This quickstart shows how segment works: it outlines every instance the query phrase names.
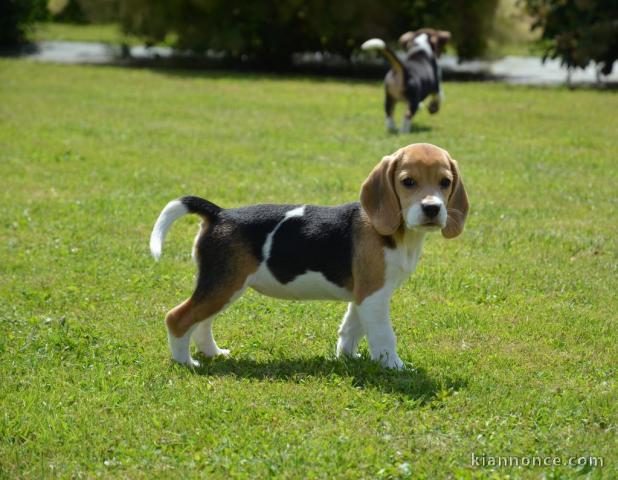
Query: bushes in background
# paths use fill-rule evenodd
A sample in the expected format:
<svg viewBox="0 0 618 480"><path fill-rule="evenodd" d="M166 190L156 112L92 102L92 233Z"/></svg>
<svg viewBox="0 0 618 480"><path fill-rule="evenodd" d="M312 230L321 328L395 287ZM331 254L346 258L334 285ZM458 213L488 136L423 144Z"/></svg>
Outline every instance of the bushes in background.
<svg viewBox="0 0 618 480"><path fill-rule="evenodd" d="M542 29L542 37L547 43L545 58L560 58L563 64L572 67L585 68L592 60L600 65L602 73L607 74L611 73L614 61L618 58L618 1L614 0L524 0L528 11L535 18L534 29Z"/></svg>
<svg viewBox="0 0 618 480"><path fill-rule="evenodd" d="M449 30L453 35L453 42L461 58L477 57L485 51L499 0L263 0L251 2L244 0L48 0L53 19L77 23L119 21L126 32L156 43L173 37L176 47L198 51L215 50L233 59L256 61L263 65L274 67L288 65L294 53L307 52L326 52L347 57L365 40L375 36L394 42L405 31L428 26ZM25 25L38 15L30 16L33 11L46 12L47 0L6 0L3 4L12 8L11 14L0 17L18 29L22 38ZM2 33L11 30L4 27Z"/></svg>
<svg viewBox="0 0 618 480"><path fill-rule="evenodd" d="M120 0L49 0L48 7L52 14L52 19L55 21L71 23L103 23L118 22L119 16Z"/></svg>
<svg viewBox="0 0 618 480"><path fill-rule="evenodd" d="M258 61L264 65L281 66L290 63L293 52L324 51L347 56L368 38L376 36L395 41L402 32L426 26L451 30L459 55L468 58L483 53L492 23L498 0L380 0L276 0L253 2L242 0L120 0L120 16L123 27L128 33L147 37L153 41L160 41L171 35L177 38L177 47L195 50L215 49L233 57Z"/></svg>
<svg viewBox="0 0 618 480"><path fill-rule="evenodd" d="M2 0L0 3L0 46L12 46L17 45L25 41L28 30L34 22L46 19L47 15L46 0Z"/></svg>
<svg viewBox="0 0 618 480"><path fill-rule="evenodd" d="M427 26L448 30L453 34L452 41L457 51L458 56L463 59L470 59L478 57L485 53L493 27L499 0L405 0L400 14L404 20L404 30L416 29Z"/></svg>

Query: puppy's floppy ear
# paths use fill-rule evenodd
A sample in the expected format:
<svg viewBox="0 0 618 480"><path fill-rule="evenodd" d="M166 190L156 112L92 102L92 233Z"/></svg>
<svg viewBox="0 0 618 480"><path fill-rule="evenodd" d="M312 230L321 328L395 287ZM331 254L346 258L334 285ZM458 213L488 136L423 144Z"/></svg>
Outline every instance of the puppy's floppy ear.
<svg viewBox="0 0 618 480"><path fill-rule="evenodd" d="M369 175L361 187L360 200L362 207L365 211L375 229L382 235L392 235L400 226L402 222L401 209L399 199L395 190L394 179L395 173L403 155L403 151L398 151L391 155L385 156Z"/></svg>
<svg viewBox="0 0 618 480"><path fill-rule="evenodd" d="M449 157L449 159L452 175L453 175L452 188L447 204L447 221L446 225L442 230L443 236L448 239L453 238L461 234L464 228L465 221L468 214L469 206L468 198L461 176L457 161Z"/></svg>

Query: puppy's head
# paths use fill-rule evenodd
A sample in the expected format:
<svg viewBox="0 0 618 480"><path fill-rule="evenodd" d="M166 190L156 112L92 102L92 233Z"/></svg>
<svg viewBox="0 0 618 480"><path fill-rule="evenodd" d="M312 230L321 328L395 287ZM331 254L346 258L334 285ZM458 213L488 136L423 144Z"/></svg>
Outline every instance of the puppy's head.
<svg viewBox="0 0 618 480"><path fill-rule="evenodd" d="M445 150L430 144L411 144L386 157L376 166L362 185L360 198L362 206L376 230L383 235L391 235L401 227L411 230L424 231L441 230L444 237L451 238L458 236L463 230L469 207L467 196L457 163Z"/></svg>
<svg viewBox="0 0 618 480"><path fill-rule="evenodd" d="M399 42L402 47L407 51L414 47L422 39L424 34L436 58L439 58L443 52L446 45L451 38L451 33L447 31L430 28L423 28L415 31L409 31L401 35Z"/></svg>

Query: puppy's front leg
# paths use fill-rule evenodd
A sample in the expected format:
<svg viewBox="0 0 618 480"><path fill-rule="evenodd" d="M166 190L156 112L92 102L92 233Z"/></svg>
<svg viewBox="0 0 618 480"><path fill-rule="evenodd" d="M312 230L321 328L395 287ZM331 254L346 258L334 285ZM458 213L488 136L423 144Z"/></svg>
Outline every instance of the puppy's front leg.
<svg viewBox="0 0 618 480"><path fill-rule="evenodd" d="M348 309L339 330L339 338L337 343L336 354L338 358L345 355L356 358L358 346L364 334L363 327L362 327L356 305L351 301L348 306Z"/></svg>
<svg viewBox="0 0 618 480"><path fill-rule="evenodd" d="M390 319L390 293L380 290L363 300L361 304L356 306L359 317L362 326L367 335L372 359L380 362L383 366L400 370L404 368L404 363L399 357L396 351L396 337L393 330Z"/></svg>

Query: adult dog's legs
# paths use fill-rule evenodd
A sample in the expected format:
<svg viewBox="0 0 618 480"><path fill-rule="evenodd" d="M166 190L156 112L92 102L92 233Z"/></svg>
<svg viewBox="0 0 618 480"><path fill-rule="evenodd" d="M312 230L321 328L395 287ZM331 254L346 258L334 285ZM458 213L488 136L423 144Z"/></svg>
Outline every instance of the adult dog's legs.
<svg viewBox="0 0 618 480"><path fill-rule="evenodd" d="M339 330L339 338L337 343L336 354L338 358L344 355L354 357L357 355L358 346L364 335L363 328L358 314L357 307L353 302L350 302L342 323Z"/></svg>
<svg viewBox="0 0 618 480"><path fill-rule="evenodd" d="M410 133L411 129L412 120L418 109L419 105L419 100L416 93L409 93L406 95L407 105L407 109L400 129L401 133Z"/></svg>
<svg viewBox="0 0 618 480"><path fill-rule="evenodd" d="M442 97L442 93L441 91L437 93L435 93L430 95L430 102L427 107L430 114L434 114L438 112L440 108L441 104Z"/></svg>
<svg viewBox="0 0 618 480"><path fill-rule="evenodd" d="M409 104L404 117L401 127L400 132L403 133L410 133L411 129L412 120L414 115L418 109L418 104Z"/></svg>
<svg viewBox="0 0 618 480"><path fill-rule="evenodd" d="M386 90L385 95L385 100L384 104L386 120L386 125L387 131L392 132L396 132L397 130L393 116L396 102L396 101Z"/></svg>

